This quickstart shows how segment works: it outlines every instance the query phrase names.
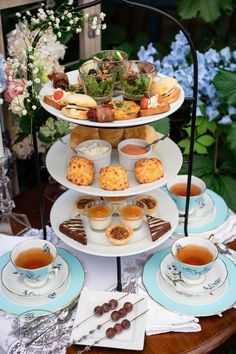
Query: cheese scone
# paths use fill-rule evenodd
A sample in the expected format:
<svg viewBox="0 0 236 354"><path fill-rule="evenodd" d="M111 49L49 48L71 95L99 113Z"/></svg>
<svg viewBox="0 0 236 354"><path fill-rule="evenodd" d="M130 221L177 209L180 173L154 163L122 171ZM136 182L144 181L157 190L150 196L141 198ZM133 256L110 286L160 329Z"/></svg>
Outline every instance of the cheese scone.
<svg viewBox="0 0 236 354"><path fill-rule="evenodd" d="M75 184L80 185L87 186L92 184L94 179L95 172L94 165L93 161L87 159L82 157L77 156L73 156L70 160L67 169L67 176L66 176L69 181Z"/></svg>
<svg viewBox="0 0 236 354"><path fill-rule="evenodd" d="M109 166L107 167L103 167L100 169L99 178L100 187L106 190L116 191L121 190L127 189L129 187L128 176L126 169L122 166Z"/></svg>
<svg viewBox="0 0 236 354"><path fill-rule="evenodd" d="M138 183L150 183L158 180L162 177L163 177L164 172L163 167L161 161L156 158L144 158L137 161L136 162L134 168L135 177Z"/></svg>

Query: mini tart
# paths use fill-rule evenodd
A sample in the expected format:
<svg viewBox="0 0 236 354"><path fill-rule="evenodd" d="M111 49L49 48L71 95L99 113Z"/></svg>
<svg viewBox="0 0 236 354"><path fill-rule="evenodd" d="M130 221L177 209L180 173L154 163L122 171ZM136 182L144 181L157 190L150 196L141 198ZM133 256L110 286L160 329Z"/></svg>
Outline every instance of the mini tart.
<svg viewBox="0 0 236 354"><path fill-rule="evenodd" d="M157 200L153 197L149 195L143 195L135 198L137 202L141 202L146 205L147 211L147 215L149 215L155 212L157 208Z"/></svg>
<svg viewBox="0 0 236 354"><path fill-rule="evenodd" d="M108 240L112 243L116 245L121 245L125 244L131 239L133 235L133 231L132 228L126 225L120 224L115 224L117 225L112 225L107 228L106 231L106 236Z"/></svg>
<svg viewBox="0 0 236 354"><path fill-rule="evenodd" d="M84 195L86 196L81 196L78 198L76 200L75 205L76 203L76 207L82 215L83 213L84 215L84 210L87 204L91 202L99 200L97 199L99 198L92 196L88 196Z"/></svg>

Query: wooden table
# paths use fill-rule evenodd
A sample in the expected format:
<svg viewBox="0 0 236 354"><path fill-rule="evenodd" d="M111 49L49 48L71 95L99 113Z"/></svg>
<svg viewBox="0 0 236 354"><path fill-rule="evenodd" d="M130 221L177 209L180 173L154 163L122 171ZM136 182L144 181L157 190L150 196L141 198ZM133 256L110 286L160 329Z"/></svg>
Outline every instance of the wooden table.
<svg viewBox="0 0 236 354"><path fill-rule="evenodd" d="M200 319L200 324L202 328L201 332L193 333L168 333L145 337L145 342L144 349L141 353L150 354L178 354L182 353L187 354L205 354L210 352L228 340L231 336L236 335L236 309L232 309L224 312L223 317L213 316ZM16 207L13 212L18 212L25 213L28 217L33 228L41 228L39 213L39 200L36 188L34 189L30 189L15 198ZM109 354L134 353L133 351L128 351L98 347L93 347L90 353L97 354L105 353ZM52 202L45 198L45 214L48 221L49 219L49 214ZM47 195L49 195L53 198L58 191L57 186L50 186L49 190L47 184ZM78 350L84 348L80 346L72 346L67 350L67 354L77 354ZM236 240L229 245L229 246L236 249Z"/></svg>

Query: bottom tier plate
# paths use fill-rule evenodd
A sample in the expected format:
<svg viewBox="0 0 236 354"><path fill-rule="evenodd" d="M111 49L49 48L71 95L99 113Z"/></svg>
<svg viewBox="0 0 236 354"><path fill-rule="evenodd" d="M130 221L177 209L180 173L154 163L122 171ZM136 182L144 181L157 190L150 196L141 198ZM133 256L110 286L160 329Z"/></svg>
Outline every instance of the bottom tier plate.
<svg viewBox="0 0 236 354"><path fill-rule="evenodd" d="M146 221L144 221L142 226L139 230L135 231L133 237L127 244L119 246L115 246L108 241L105 236L105 232L98 232L94 231L89 227L87 217L83 218L85 230L88 238L88 245L83 245L60 232L59 227L62 222L71 218L78 214L78 210L76 207L76 201L81 194L75 191L70 190L67 191L58 198L51 209L50 219L52 227L61 240L70 246L85 253L101 256L110 257L134 255L151 249L161 244L171 236L177 226L178 220L178 213L176 205L168 195L161 190L152 191L150 194L157 199L158 204L157 211L152 215L154 216L170 222L171 224L171 229L167 232L155 242L152 241L148 225ZM116 224L121 222L119 217L114 217L113 223Z"/></svg>
<svg viewBox="0 0 236 354"><path fill-rule="evenodd" d="M145 264L143 272L143 283L147 291L152 298L161 305L169 310L179 313L192 315L200 317L201 316L209 316L218 314L232 307L236 300L235 273L235 265L226 257L219 254L219 258L224 262L228 272L227 282L219 289L215 292L214 296L208 295L208 298L200 301L198 296L192 296L188 298L185 294L180 294L167 283L164 279L160 277L160 265L165 256L170 253L170 248L167 248L153 255Z"/></svg>

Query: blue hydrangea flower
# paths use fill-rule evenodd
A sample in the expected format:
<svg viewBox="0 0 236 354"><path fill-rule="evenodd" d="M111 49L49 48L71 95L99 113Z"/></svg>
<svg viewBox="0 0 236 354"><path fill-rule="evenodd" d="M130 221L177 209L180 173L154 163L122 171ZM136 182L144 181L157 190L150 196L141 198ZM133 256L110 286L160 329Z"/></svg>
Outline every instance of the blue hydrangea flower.
<svg viewBox="0 0 236 354"><path fill-rule="evenodd" d="M229 115L226 115L222 117L218 122L218 124L223 125L228 125L232 124L232 120Z"/></svg>
<svg viewBox="0 0 236 354"><path fill-rule="evenodd" d="M218 117L219 117L219 107L222 103L213 83L214 78L220 68L229 70L236 71L236 51L231 52L229 47L225 47L218 53L215 49L211 48L205 53L197 51L198 69L198 105L206 105L206 115L210 122ZM147 60L154 63L158 70L165 75L175 77L183 88L186 96L193 96L193 65L189 64L188 57L190 53L190 47L184 34L180 31L175 37L175 38L171 45L171 52L163 58L161 62L160 60L153 61L153 55L157 53L151 42L147 48L141 47L138 53L139 60ZM228 107L228 113L219 120L220 124L231 124L231 120L230 116L235 113L236 109L230 105L230 111ZM200 109L197 109L197 116L201 115Z"/></svg>

